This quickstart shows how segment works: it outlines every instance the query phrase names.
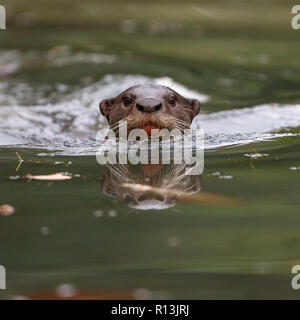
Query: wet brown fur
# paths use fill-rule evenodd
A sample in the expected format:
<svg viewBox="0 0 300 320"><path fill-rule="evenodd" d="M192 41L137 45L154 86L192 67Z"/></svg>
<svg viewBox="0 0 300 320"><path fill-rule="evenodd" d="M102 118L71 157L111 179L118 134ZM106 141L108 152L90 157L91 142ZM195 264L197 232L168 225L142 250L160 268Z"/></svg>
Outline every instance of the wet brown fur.
<svg viewBox="0 0 300 320"><path fill-rule="evenodd" d="M187 99L183 97L175 91L165 86L157 85L140 85L131 87L123 92L115 98L102 100L100 104L100 112L107 118L109 125L114 131L118 133L118 125L121 120L127 120L128 130L139 128L143 128L148 125L161 129L166 128L170 130L175 129L183 130L190 127L190 125L194 117L198 114L200 107L200 102L196 99ZM156 112L147 113L139 111L137 107L138 103L148 104L161 104L161 109ZM170 101L176 102L172 105ZM129 99L130 103L127 103Z"/></svg>

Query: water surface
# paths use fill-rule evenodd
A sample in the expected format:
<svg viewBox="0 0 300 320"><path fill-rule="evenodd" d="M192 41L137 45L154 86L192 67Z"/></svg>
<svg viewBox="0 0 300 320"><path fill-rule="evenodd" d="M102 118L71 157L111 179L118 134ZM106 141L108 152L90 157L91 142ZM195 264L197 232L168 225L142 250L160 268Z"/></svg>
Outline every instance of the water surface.
<svg viewBox="0 0 300 320"><path fill-rule="evenodd" d="M86 12L79 10L70 14L79 21L75 29L68 17L54 19L40 8L27 7L40 19L24 28L24 15L17 18L24 10L17 0L11 7L15 15L7 32L0 34L0 204L9 203L17 210L12 216L0 216L0 262L7 270L7 290L1 293L1 298L52 296L61 284L69 284L93 297L160 298L226 299L235 298L263 299L272 298L299 298L299 293L290 287L291 267L300 261L299 209L300 154L299 143L300 111L299 34L289 28L289 5L283 1L272 4L273 15L267 15L269 7L245 1L244 6L220 2L218 8L205 1L201 6L193 0L190 7L178 5L173 11L167 10L168 1L150 4L144 9L134 0L128 13L124 7L124 18L114 12L115 4L100 6L100 2L89 1L86 6L94 9ZM168 85L183 95L199 99L203 103L200 114L192 125L205 131L205 167L200 179L200 192L226 196L239 201L229 206L222 202L205 205L199 201L178 201L174 206L161 210L139 210L103 192L108 168L98 165L95 155L98 145L96 132L107 125L98 108L101 99L113 96L137 83L152 83ZM23 176L49 174L66 172L73 178L65 181L31 181ZM161 6L160 17L170 21L166 25L155 22L153 16L157 5ZM90 21L90 30L84 28L87 16ZM91 12L98 12L102 19L96 19ZM16 152L25 160L20 165ZM139 20L140 12L144 12L144 21Z"/></svg>

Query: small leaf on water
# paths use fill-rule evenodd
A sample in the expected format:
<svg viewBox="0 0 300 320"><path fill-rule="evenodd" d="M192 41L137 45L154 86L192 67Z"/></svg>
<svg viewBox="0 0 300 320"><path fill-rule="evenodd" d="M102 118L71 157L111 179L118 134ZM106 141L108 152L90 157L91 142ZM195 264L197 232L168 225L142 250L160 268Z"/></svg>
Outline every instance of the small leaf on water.
<svg viewBox="0 0 300 320"><path fill-rule="evenodd" d="M3 204L5 205L1 205L0 208L0 215L6 216L10 216L11 215L15 212L15 208L12 206L8 204Z"/></svg>
<svg viewBox="0 0 300 320"><path fill-rule="evenodd" d="M27 178L30 180L41 180L52 181L67 180L71 179L71 176L69 176L59 173L54 173L56 174L44 175L32 175L30 174L26 175L26 179Z"/></svg>

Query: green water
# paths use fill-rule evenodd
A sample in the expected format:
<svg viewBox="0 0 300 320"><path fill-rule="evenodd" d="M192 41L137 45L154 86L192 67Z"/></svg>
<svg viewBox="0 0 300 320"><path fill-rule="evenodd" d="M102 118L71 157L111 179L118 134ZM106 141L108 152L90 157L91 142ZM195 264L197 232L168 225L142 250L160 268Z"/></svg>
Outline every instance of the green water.
<svg viewBox="0 0 300 320"><path fill-rule="evenodd" d="M14 296L54 290L61 283L71 283L82 291L107 292L113 289L134 292L138 288L146 288L149 298L236 299L299 299L300 293L290 286L292 265L300 263L300 196L300 170L289 169L300 166L299 136L293 135L266 141L220 148L212 152L205 152L205 169L201 177L202 191L238 198L238 203L231 206L180 202L172 209L143 211L131 209L123 203L103 194L102 185L105 168L96 162L95 156L38 156L43 150L13 146L0 148L0 204L8 203L16 207L16 212L8 217L0 216L0 264L5 266L7 273L7 291L0 291L0 297L7 300ZM290 25L292 1L180 1L175 5L170 1L152 1L148 3L115 1L111 2L91 0L76 4L69 10L70 1L17 1L4 2L8 10L8 30L0 32L1 50L16 49L26 54L34 49L38 57L26 63L14 73L1 77L1 83L27 83L32 89L48 83L50 102L55 102L55 83L68 84L70 92L84 87L84 79L94 82L101 80L106 74L137 74L153 77L169 77L189 88L211 96L210 100L203 104L201 112L206 113L271 103L296 104L300 102L300 31L292 30ZM45 57L52 48L68 44L74 51L96 52L119 56L114 63L96 65L90 62L79 62L61 66L50 65ZM29 181L25 179L12 180L10 176L40 175L65 171L81 176L65 181ZM120 20L133 19L137 25L129 33L120 31ZM269 155L252 161L244 155L256 152ZM35 90L22 104L30 107L35 100ZM154 32L157 20L170 23ZM213 172L231 175L233 179L219 179ZM15 151L25 159L17 173L18 160ZM195 7L205 8L206 15L198 14ZM96 210L102 210L103 216L95 217ZM289 132L298 134L299 128L295 127ZM112 209L117 215L111 216ZM0 101L0 107L6 102Z"/></svg>

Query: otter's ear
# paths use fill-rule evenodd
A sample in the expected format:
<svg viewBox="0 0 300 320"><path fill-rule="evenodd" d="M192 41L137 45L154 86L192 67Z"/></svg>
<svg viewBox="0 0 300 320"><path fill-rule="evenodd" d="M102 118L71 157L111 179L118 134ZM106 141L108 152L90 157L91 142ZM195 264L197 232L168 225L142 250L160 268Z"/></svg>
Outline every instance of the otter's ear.
<svg viewBox="0 0 300 320"><path fill-rule="evenodd" d="M107 119L109 114L109 109L112 103L112 101L108 99L105 99L100 102L99 107L101 114L105 116Z"/></svg>
<svg viewBox="0 0 300 320"><path fill-rule="evenodd" d="M188 99L188 105L191 112L191 119L192 121L197 114L198 116L198 114L200 110L200 104L199 100L195 99Z"/></svg>

